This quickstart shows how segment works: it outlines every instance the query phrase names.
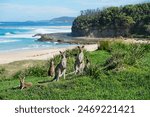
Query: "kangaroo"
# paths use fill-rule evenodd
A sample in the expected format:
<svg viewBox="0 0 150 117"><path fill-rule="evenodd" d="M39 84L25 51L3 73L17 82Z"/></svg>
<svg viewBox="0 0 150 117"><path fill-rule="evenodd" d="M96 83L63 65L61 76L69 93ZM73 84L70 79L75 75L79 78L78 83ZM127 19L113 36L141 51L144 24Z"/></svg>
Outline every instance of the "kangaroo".
<svg viewBox="0 0 150 117"><path fill-rule="evenodd" d="M74 64L75 70L75 74L79 73L83 73L85 66L84 60L84 56L83 49L84 51L84 46L80 47L81 46L78 46L79 52L78 56L77 54L76 56L75 60L76 58L75 62L75 66Z"/></svg>
<svg viewBox="0 0 150 117"><path fill-rule="evenodd" d="M49 69L48 74L49 76L54 77L55 73L55 67L54 62L55 61L51 60Z"/></svg>
<svg viewBox="0 0 150 117"><path fill-rule="evenodd" d="M59 81L59 78L62 76L64 76L64 80L65 78L66 71L67 61L66 54L67 53L63 52L60 51L61 56L61 60L60 63L56 66L55 71L55 75L54 80Z"/></svg>
<svg viewBox="0 0 150 117"><path fill-rule="evenodd" d="M90 67L91 63L90 65L90 61L87 57L86 59L85 70L86 72Z"/></svg>
<svg viewBox="0 0 150 117"><path fill-rule="evenodd" d="M20 89L23 90L21 89L27 88L32 86L32 83L30 82L24 82L25 76L24 78L20 78Z"/></svg>

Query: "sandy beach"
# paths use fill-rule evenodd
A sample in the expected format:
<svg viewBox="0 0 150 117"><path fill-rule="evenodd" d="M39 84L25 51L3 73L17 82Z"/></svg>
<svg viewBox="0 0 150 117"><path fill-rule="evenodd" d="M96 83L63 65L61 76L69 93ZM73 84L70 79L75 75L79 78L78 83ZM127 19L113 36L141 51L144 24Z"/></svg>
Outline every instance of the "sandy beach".
<svg viewBox="0 0 150 117"><path fill-rule="evenodd" d="M11 52L0 53L0 64L5 64L10 63L15 61L28 60L47 60L59 54L59 51L64 51L70 49L70 50L75 48L77 46L69 46L71 47L61 48L52 48L48 49L34 50L29 50ZM91 45L85 45L85 49L88 51L93 51L97 49L98 47L98 45L97 44L93 44Z"/></svg>
<svg viewBox="0 0 150 117"><path fill-rule="evenodd" d="M70 47L60 48L50 48L44 49L32 50L28 50L18 51L10 52L0 53L0 64L5 64L10 63L15 61L28 60L47 60L54 57L55 56L59 54L59 51L64 51L70 49L70 50L75 48L78 46L68 46ZM127 38L125 39L123 39L121 40L127 43L145 43L149 44L150 42L145 40L139 40ZM92 44L88 45L85 45L85 49L88 51L95 51L98 47L98 45L96 44ZM100 37L99 40L101 40Z"/></svg>

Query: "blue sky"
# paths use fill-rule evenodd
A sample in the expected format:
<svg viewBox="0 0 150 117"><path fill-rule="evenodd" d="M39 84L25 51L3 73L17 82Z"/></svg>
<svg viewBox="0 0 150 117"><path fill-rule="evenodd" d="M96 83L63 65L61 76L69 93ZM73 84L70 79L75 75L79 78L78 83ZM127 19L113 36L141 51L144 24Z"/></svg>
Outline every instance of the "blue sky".
<svg viewBox="0 0 150 117"><path fill-rule="evenodd" d="M0 21L22 21L35 20L33 21L40 20L48 20L55 17L66 16L77 16L79 15L81 10L91 9L98 8L102 8L112 6L117 6L129 4L134 4L146 2L150 2L150 0L0 0Z"/></svg>

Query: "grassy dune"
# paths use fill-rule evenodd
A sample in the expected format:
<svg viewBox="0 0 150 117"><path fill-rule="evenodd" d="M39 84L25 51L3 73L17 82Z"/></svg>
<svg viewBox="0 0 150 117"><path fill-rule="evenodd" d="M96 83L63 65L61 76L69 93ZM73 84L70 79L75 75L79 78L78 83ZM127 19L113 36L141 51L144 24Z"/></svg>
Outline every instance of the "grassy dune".
<svg viewBox="0 0 150 117"><path fill-rule="evenodd" d="M90 58L91 64L90 68L82 75L68 75L65 81L62 77L59 82L49 82L52 78L47 76L48 65L48 61L38 61L37 64L25 70L22 69L8 78L2 78L6 73L6 66L3 66L3 70L1 67L0 70L1 77L0 84L0 99L32 99L30 100L37 99L50 99L54 100L59 99L114 99L150 99L150 45L146 44L127 44L120 42L102 41L100 47L97 51L91 52L85 52L85 55ZM26 76L26 81L32 82L34 84L32 88L22 90L18 89L19 83L18 76L23 72ZM73 72L73 67L74 59L73 54L78 52L76 51L69 52L66 53L69 55L67 73ZM59 56L55 56L55 63L57 64L59 60ZM42 82L44 83L37 83Z"/></svg>

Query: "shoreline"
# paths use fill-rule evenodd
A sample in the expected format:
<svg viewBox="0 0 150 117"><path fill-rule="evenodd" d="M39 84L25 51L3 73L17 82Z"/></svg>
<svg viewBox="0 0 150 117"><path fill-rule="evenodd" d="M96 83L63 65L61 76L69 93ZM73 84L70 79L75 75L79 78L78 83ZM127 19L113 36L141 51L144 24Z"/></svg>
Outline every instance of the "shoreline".
<svg viewBox="0 0 150 117"><path fill-rule="evenodd" d="M15 52L17 51L12 52L0 53L0 65L11 63L16 61L29 60L47 60L54 57L54 56L59 55L59 51L64 51L73 49L77 47L78 46L72 46L74 45L66 47L58 48L49 48L45 49L41 48L43 49L33 50L27 50L21 51ZM96 44L92 44L88 45L85 45L85 49L88 51L95 51L98 47L98 45Z"/></svg>
<svg viewBox="0 0 150 117"><path fill-rule="evenodd" d="M45 36L46 36L46 40L44 36L44 40L42 37L37 40L40 41L45 41L52 42L65 43L76 44L74 45L69 45L65 47L60 47L58 48L57 46L52 48L42 48L27 50L12 51L0 52L0 65L6 64L17 61L28 60L47 60L54 57L54 56L59 55L59 51L64 51L69 49L70 50L76 48L78 44L83 45L85 45L85 49L88 51L93 51L97 49L98 48L98 44L97 43L102 40L113 40L120 39L127 43L145 43L150 44L150 41L148 40L133 38L122 38L124 37L116 38L103 38L85 37L73 37L69 35L71 33L53 33L51 34L41 34Z"/></svg>
<svg viewBox="0 0 150 117"><path fill-rule="evenodd" d="M131 43L148 43L149 45L150 41L150 38L137 38L125 37L119 36L121 37L85 37L87 36L79 37L75 37L70 34L72 33L49 33L45 34L35 34L33 37L39 36L40 38L39 37L38 41L45 42L56 42L61 43L76 44L85 44L83 45L97 44L99 41L104 40L114 40L119 39L123 40L128 43L128 42Z"/></svg>

